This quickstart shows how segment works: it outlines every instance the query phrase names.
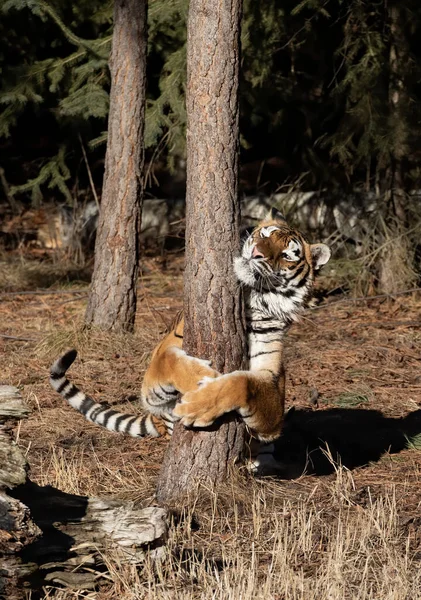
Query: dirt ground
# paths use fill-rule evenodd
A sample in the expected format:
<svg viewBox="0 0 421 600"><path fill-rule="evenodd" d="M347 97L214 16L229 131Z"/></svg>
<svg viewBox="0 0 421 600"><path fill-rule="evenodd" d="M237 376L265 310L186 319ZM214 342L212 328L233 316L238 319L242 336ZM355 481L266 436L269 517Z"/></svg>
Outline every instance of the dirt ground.
<svg viewBox="0 0 421 600"><path fill-rule="evenodd" d="M416 525L420 517L421 478L421 296L419 292L395 297L353 301L341 296L327 297L291 328L286 345L287 406L296 408L289 413L277 452L285 467L279 485L289 498L310 494L316 504L323 505L326 486L341 464L352 472L352 500L360 506L394 486L400 525L410 531L411 551L421 559L421 536ZM149 259L140 282L136 332L131 337L81 331L87 296L87 284L83 276L69 283L66 275L38 262L21 264L19 276L15 275L17 266L3 264L0 274L5 282L0 282L0 383L18 386L33 412L15 431L17 443L26 451L31 467L31 478L41 485L52 484L68 492L92 495L114 495L133 498L145 505L152 503L156 478L168 442L165 438L140 440L114 435L87 422L71 408L48 386L49 365L63 350L76 346L80 355L70 371L71 379L95 398L128 411L138 409L140 384L151 350L182 305L182 262L177 258L163 274L158 260Z"/></svg>

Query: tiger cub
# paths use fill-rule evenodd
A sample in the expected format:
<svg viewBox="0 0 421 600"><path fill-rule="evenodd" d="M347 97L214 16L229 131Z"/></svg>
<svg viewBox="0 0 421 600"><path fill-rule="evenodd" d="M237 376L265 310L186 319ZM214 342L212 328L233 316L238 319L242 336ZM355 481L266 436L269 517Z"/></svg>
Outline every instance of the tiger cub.
<svg viewBox="0 0 421 600"><path fill-rule="evenodd" d="M171 434L175 421L180 420L186 426L207 427L223 414L234 410L241 415L253 436L264 442L271 442L280 436L284 414L285 382L283 360L283 339L289 328L310 299L316 271L330 259L330 249L324 244L309 244L300 232L289 227L282 217L269 218L258 225L243 244L241 256L235 259L234 268L238 280L245 292L249 355L249 369L221 375L211 367L209 362L186 354L182 347L184 322L180 316L172 330L154 350L141 388L141 401L147 415L135 416L106 407L96 402L67 380L66 372L77 356L74 349L60 358L52 365L50 379L52 387L89 420L112 431L125 433L135 437L151 436L156 437L167 431Z"/></svg>

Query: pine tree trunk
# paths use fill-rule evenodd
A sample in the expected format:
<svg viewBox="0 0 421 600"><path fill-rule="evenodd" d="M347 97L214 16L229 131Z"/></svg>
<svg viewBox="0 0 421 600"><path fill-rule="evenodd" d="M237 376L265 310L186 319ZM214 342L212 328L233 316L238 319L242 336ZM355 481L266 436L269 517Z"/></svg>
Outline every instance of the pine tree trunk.
<svg viewBox="0 0 421 600"><path fill-rule="evenodd" d="M139 255L139 237L143 188L142 173L144 160L143 142L145 100L147 39L146 20L147 0L115 0L113 42L110 64L112 85L111 89L106 160L101 208L95 248L95 263L90 295L85 320L86 324L97 326L104 329L129 330L133 329L136 307L136 289Z"/></svg>
<svg viewBox="0 0 421 600"><path fill-rule="evenodd" d="M410 100L405 79L407 75L407 66L410 62L410 53L404 29L404 19L402 6L392 4L387 6L387 16L390 34L389 61L389 106L391 122L393 124L394 136L393 148L390 154L386 180L387 184L386 195L386 200L383 210L387 243L379 254L377 267L378 273L378 290L382 293L391 294L413 286L416 281L410 258L411 254L410 242L404 234L408 228L407 195L405 188L405 176L406 158L409 152L408 141L408 133L411 126L410 121ZM396 244L390 243L391 238L396 238L400 241Z"/></svg>
<svg viewBox="0 0 421 600"><path fill-rule="evenodd" d="M390 5L388 11L390 34L390 41L389 64L390 70L389 93L389 102L395 130L393 154L391 158L391 197L394 215L400 222L401 226L405 227L407 218L406 211L406 196L404 186L404 161L408 153L407 129L408 125L405 113L408 109L410 103L404 79L409 61L409 50L402 22L403 18L402 11L399 6Z"/></svg>
<svg viewBox="0 0 421 600"><path fill-rule="evenodd" d="M232 262L239 249L238 154L238 88L241 0L228 0L223 3L212 0L191 0L188 19L187 130L187 191L186 264L184 290L185 318L184 349L192 355L212 360L212 365L222 373L245 367L247 354L244 326L242 296L234 278ZM178 424L175 428L158 481L157 497L162 503L177 500L193 489L196 481L206 479L214 483L220 483L226 479L232 465L241 458L244 446L245 428L232 414L208 430L192 431Z"/></svg>

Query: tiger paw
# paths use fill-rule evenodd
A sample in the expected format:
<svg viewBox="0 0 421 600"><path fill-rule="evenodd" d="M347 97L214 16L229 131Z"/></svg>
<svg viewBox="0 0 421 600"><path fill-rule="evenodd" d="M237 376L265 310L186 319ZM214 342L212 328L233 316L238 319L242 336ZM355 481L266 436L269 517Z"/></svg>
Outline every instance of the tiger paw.
<svg viewBox="0 0 421 600"><path fill-rule="evenodd" d="M199 383L199 388L194 391L188 392L182 396L181 401L174 409L173 413L179 417L184 426L205 427L210 426L217 418L224 414L238 409L242 403L240 400L242 385L239 386L235 374L228 374L214 379L210 377L203 378Z"/></svg>

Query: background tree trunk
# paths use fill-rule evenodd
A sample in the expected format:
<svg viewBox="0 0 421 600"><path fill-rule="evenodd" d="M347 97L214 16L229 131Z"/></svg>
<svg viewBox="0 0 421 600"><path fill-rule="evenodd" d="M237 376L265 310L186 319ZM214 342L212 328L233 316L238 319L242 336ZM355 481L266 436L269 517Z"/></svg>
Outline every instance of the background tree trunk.
<svg viewBox="0 0 421 600"><path fill-rule="evenodd" d="M389 104L390 118L393 124L394 138L393 148L390 154L386 180L387 186L383 214L386 243L379 254L378 265L378 289L380 293L392 294L404 289L409 289L416 285L418 277L413 267L413 251L411 251L411 239L404 233L409 229L408 222L408 197L405 178L407 167L407 158L410 153L410 146L409 142L410 132L411 98L408 92L409 88L405 80L408 75L407 65L412 61L405 33L405 23L404 12L401 6L392 4L387 6L387 22L389 29ZM398 243L390 243L393 238L397 239Z"/></svg>
<svg viewBox="0 0 421 600"><path fill-rule="evenodd" d="M190 354L211 360L214 367L223 373L246 367L247 353L244 326L242 297L233 273L233 258L239 249L239 208L237 184L238 174L238 91L241 0L228 0L223 3L213 0L190 0L188 32L187 112L188 116L187 141L187 193L186 264L184 290L185 321L184 348ZM157 492L158 499L163 502L177 499L193 488L194 482L205 478L215 483L223 481L233 463L241 457L244 448L245 426L231 415L209 430L195 431L176 425L161 471Z"/></svg>
<svg viewBox="0 0 421 600"><path fill-rule="evenodd" d="M105 329L128 330L133 329L136 307L136 286L138 270L140 221L143 192L142 172L144 163L143 140L145 103L147 38L146 20L147 0L114 0L114 31L110 65L112 82L108 130L108 139L101 209L95 248L95 264L85 322Z"/></svg>
<svg viewBox="0 0 421 600"><path fill-rule="evenodd" d="M408 88L405 81L406 71L405 67L410 60L410 54L403 27L403 16L399 5L390 5L388 9L388 17L390 32L390 40L389 63L390 70L389 89L389 103L395 131L393 154L391 158L391 198L394 215L403 227L407 226L407 217L405 209L406 199L404 176L404 162L409 153L408 138L408 125L405 112L410 104L410 99L407 92Z"/></svg>

